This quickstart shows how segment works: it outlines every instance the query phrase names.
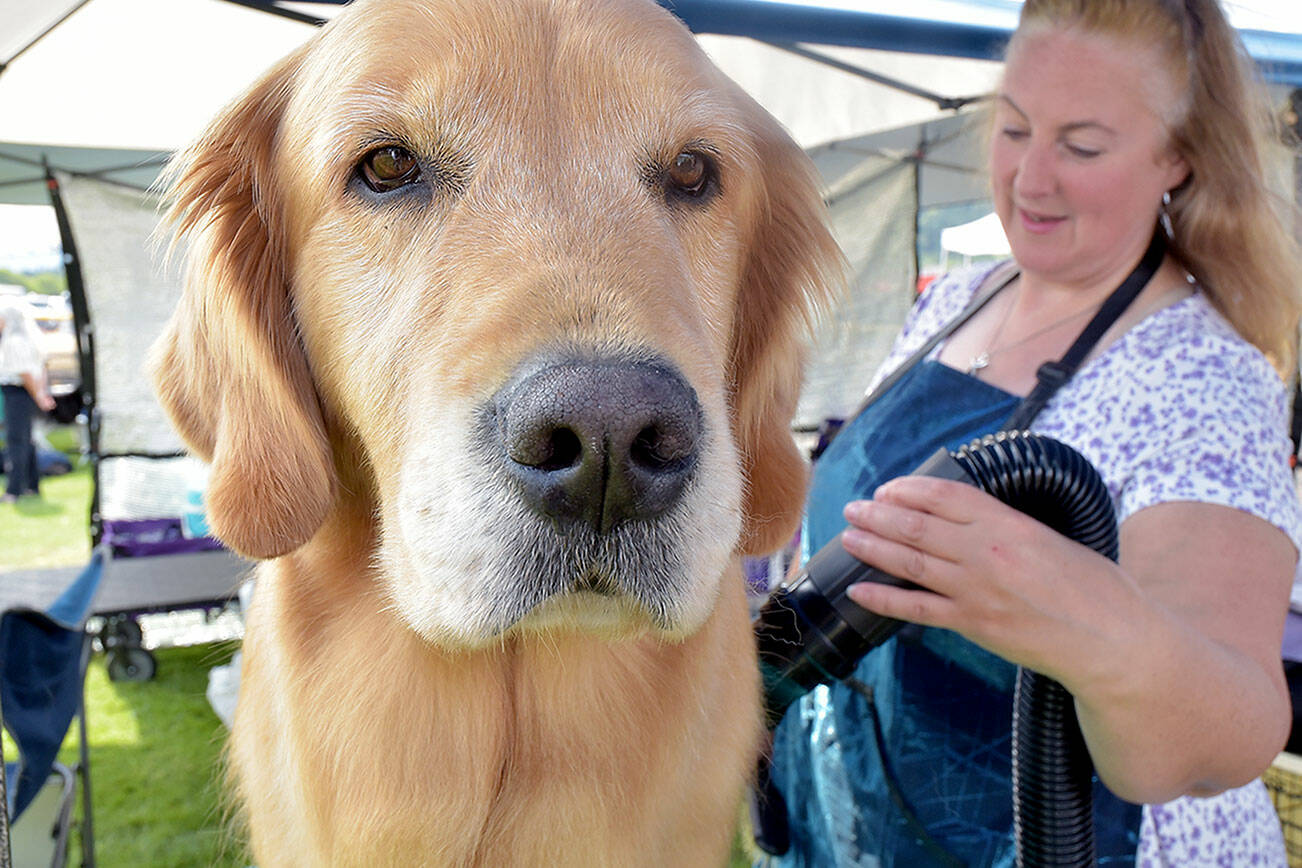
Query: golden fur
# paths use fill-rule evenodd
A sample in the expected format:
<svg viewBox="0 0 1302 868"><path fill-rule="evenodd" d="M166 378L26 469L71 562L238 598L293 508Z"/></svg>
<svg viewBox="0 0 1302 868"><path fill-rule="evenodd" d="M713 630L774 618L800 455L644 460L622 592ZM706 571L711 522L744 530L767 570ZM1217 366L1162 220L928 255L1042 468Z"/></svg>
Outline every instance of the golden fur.
<svg viewBox="0 0 1302 868"><path fill-rule="evenodd" d="M759 730L758 687L737 556L776 548L795 528L805 471L787 430L799 383L799 342L811 308L840 274L811 167L778 125L708 62L681 24L646 0L362 0L231 105L171 169L172 218L189 249L186 291L152 358L160 398L194 452L213 464L207 507L214 530L233 550L263 560L248 625L240 700L228 756L258 866L681 866L722 864ZM566 545L564 528L537 521L487 467L475 417L521 366L558 348L578 354L654 353L691 385L704 422L698 472L662 532L667 562L684 566L650 608L620 594L561 593L524 612L512 592L544 577L510 571L514 538ZM354 168L377 145L409 147L431 176L421 195L384 199L360 191ZM718 161L718 189L704 201L670 201L655 168L694 148ZM643 530L633 526L611 584L636 584Z"/></svg>

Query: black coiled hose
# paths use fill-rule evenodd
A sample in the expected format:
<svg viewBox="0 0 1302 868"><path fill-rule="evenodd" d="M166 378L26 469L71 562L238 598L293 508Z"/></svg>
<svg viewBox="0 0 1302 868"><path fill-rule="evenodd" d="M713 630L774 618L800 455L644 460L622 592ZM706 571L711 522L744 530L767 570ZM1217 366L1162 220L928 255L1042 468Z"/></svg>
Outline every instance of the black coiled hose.
<svg viewBox="0 0 1302 868"><path fill-rule="evenodd" d="M1070 693L1054 680L1023 668L1019 669L1014 698L1012 749L1012 777L1014 797L1014 827L1019 866L1086 866L1095 865L1095 840L1092 813L1093 766L1081 734ZM982 489L1074 540L1116 561L1118 554L1118 535L1111 501L1101 479L1090 463L1074 450L1057 441L1019 432L992 435L959 450L953 457Z"/></svg>
<svg viewBox="0 0 1302 868"><path fill-rule="evenodd" d="M856 560L844 550L838 537L817 553L796 579L773 592L756 618L755 628L769 720L774 727L791 701L818 684L848 676L860 658L892 636L902 622L869 613L848 600L844 591L859 580L913 586ZM1022 668L1018 674L1014 700L1012 751L1014 825L1018 864L1027 868L1057 868L1094 865L1095 855L1092 796L1093 767L1077 723L1072 696L1054 680ZM1025 432L1002 432L982 438L952 454L941 450L914 473L969 482L1064 535L1116 561L1118 554L1118 534L1110 498L1100 475L1082 455L1058 441ZM755 815L758 844L769 853L786 852L785 809L776 790L762 785ZM760 768L760 785L768 784L767 768Z"/></svg>

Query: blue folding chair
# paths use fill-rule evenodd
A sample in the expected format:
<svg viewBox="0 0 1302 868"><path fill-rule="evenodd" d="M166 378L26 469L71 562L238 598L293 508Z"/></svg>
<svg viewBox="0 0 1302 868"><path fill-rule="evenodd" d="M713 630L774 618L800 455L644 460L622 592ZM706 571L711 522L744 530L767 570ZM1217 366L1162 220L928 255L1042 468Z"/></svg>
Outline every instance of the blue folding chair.
<svg viewBox="0 0 1302 868"><path fill-rule="evenodd" d="M82 804L81 838L82 866L94 867L94 855L88 748L84 704L84 682L92 641L84 626L103 574L104 553L96 549L88 565L45 612L19 606L0 613L0 716L18 748L17 762L4 764L9 826L15 865L38 864L34 857L19 857L20 844L33 839L48 848L51 867L65 865L77 779L81 782ZM55 761L74 717L79 720L80 757L75 773ZM38 801L53 809L52 828L34 828L29 835L23 823L50 822L49 813L41 820L28 820L23 814Z"/></svg>

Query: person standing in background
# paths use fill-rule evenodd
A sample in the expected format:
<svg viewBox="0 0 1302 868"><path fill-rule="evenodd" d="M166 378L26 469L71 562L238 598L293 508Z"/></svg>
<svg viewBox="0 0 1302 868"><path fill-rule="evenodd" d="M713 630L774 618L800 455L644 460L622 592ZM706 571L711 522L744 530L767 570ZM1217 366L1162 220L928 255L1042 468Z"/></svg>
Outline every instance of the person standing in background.
<svg viewBox="0 0 1302 868"><path fill-rule="evenodd" d="M26 494L39 495L39 475L36 452L32 437L32 425L36 409L49 413L56 404L46 385L43 361L32 331L30 319L15 301L0 299L0 392L3 396L3 402L8 470L5 493L0 501L11 503Z"/></svg>

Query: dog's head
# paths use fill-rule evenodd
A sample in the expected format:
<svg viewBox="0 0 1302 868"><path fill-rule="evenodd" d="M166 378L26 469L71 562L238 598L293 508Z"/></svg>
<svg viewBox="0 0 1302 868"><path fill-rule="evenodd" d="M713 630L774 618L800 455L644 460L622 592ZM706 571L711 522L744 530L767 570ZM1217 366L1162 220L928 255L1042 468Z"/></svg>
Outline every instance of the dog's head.
<svg viewBox="0 0 1302 868"><path fill-rule="evenodd" d="M386 591L413 629L449 646L482 644L509 630L571 624L618 632L648 628L679 636L704 622L730 555L775 549L792 533L801 504L805 471L788 430L799 384L799 348L811 306L840 276L812 167L775 122L710 64L683 26L647 0L366 0L356 3L221 115L171 169L172 216L190 247L185 295L153 358L161 399L194 451L213 463L207 510L216 533L238 552L262 559L287 554L310 540L343 499L374 514Z"/></svg>

